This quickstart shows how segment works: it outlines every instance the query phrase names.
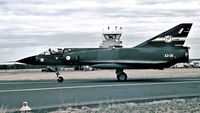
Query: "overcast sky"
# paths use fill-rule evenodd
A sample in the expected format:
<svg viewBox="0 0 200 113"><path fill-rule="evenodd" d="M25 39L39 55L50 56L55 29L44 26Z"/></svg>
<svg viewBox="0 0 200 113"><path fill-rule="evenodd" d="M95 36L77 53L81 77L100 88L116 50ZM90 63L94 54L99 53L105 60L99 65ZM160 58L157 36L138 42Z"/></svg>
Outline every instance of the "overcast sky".
<svg viewBox="0 0 200 113"><path fill-rule="evenodd" d="M185 22L193 23L193 26L185 44L191 47L190 52L190 58L200 58L200 1L198 0L0 0L0 63L2 62L13 61L25 57L41 53L49 48L66 47L68 48L73 47L98 47L102 40L102 34L101 36L102 29L109 25L114 26L123 26L123 35L122 39L124 47L132 47L176 25Z"/></svg>

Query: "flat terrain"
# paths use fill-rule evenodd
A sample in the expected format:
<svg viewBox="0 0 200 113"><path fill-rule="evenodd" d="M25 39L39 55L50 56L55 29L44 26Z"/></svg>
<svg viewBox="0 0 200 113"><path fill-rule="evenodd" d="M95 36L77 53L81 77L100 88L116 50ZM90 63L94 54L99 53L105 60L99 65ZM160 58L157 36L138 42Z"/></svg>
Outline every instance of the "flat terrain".
<svg viewBox="0 0 200 113"><path fill-rule="evenodd" d="M130 80L134 80L138 78L168 78L187 77L200 77L200 68L190 68L186 69L174 69L156 70L125 70L126 74L127 73L129 81ZM53 72L41 72L41 69L21 69L17 70L0 70L0 80L56 80L56 74ZM87 71L72 71L72 69L65 69L63 72L63 69L60 73L64 78L65 79L99 79L97 78L104 79L111 79L115 80L116 78L115 70L105 70Z"/></svg>
<svg viewBox="0 0 200 113"><path fill-rule="evenodd" d="M7 107L9 109L15 110L19 110L23 102L27 101L30 107L34 110L42 109L46 108L63 107L77 105L99 104L108 103L140 101L153 100L189 97L196 97L200 96L200 69L168 69L164 70L124 70L128 75L128 82L117 82L116 79L115 70L108 70L86 71L61 71L61 74L65 79L63 83L58 83L56 80L55 73L43 73L39 70L0 70L0 104Z"/></svg>

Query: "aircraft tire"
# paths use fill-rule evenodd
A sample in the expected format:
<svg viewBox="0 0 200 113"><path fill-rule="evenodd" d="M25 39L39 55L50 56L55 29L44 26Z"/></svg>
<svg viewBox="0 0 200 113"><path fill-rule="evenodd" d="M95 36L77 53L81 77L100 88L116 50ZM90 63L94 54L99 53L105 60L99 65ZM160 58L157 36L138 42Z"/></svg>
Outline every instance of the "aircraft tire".
<svg viewBox="0 0 200 113"><path fill-rule="evenodd" d="M64 78L63 80L63 77L58 77L57 80L59 82L63 82Z"/></svg>
<svg viewBox="0 0 200 113"><path fill-rule="evenodd" d="M127 79L127 74L123 72L124 73L122 73L118 75L117 76L117 80L121 82L128 80Z"/></svg>

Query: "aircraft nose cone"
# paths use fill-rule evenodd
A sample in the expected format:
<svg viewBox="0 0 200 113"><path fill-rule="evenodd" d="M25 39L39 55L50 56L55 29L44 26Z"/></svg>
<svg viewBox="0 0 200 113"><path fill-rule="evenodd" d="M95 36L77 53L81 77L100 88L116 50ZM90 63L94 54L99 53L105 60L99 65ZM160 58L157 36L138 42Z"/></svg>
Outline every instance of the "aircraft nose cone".
<svg viewBox="0 0 200 113"><path fill-rule="evenodd" d="M32 56L30 57L24 58L17 61L16 62L24 63L29 64L36 64L37 63L36 60L36 56Z"/></svg>

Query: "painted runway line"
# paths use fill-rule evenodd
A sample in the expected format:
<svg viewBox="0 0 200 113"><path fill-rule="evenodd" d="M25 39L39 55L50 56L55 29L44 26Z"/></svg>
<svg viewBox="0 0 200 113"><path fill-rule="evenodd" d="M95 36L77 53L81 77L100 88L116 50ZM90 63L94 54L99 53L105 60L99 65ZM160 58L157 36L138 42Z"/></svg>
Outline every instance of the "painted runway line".
<svg viewBox="0 0 200 113"><path fill-rule="evenodd" d="M18 84L35 84L33 83L38 84L38 83L41 84L52 83L56 83L54 82L10 82L12 83L6 82L8 83L0 83L0 85L7 85L11 84L9 85Z"/></svg>

